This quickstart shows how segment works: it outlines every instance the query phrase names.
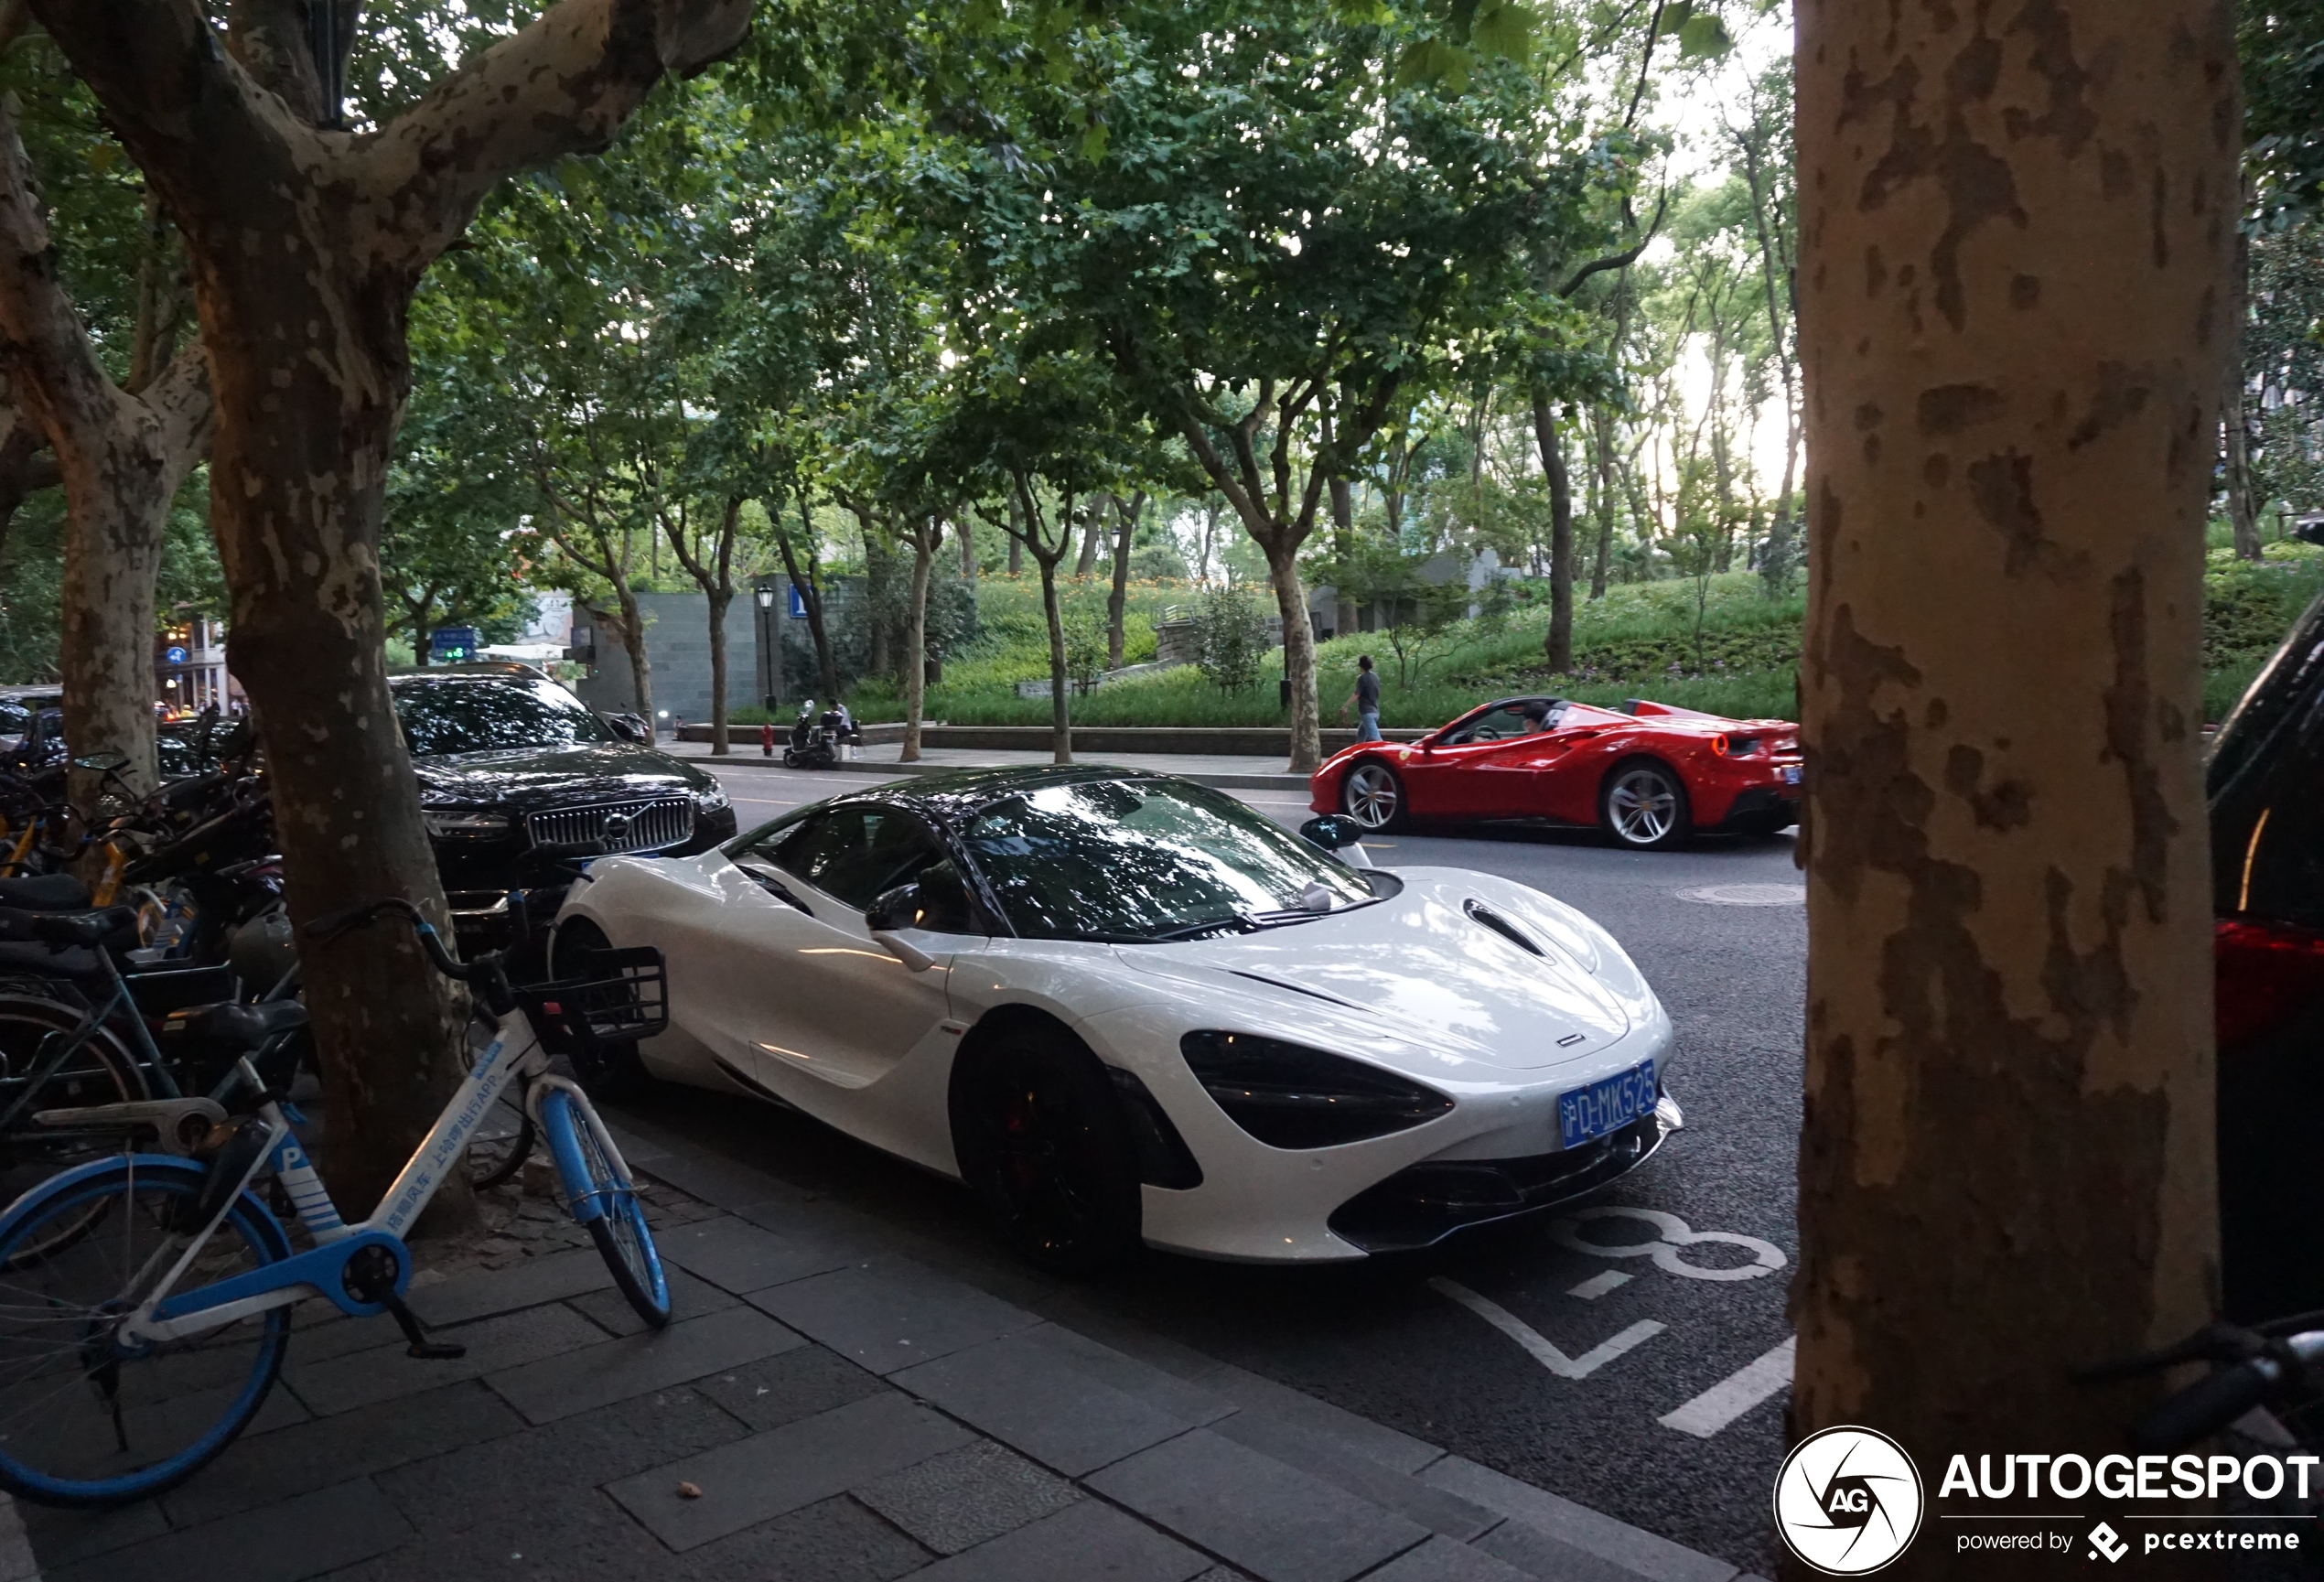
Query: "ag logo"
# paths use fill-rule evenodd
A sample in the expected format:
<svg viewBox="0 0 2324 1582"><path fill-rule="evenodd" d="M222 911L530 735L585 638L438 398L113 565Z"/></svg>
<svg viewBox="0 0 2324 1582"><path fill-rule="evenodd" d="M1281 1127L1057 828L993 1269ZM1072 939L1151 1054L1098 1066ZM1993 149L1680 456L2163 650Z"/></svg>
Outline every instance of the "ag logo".
<svg viewBox="0 0 2324 1582"><path fill-rule="evenodd" d="M1881 1569L1903 1553L1917 1533L1924 1513L1924 1491L1916 1468L1902 1447L1883 1434L1861 1427L1840 1426L1816 1433L1792 1450L1778 1474L1773 1499L1775 1524L1788 1548L1812 1568L1831 1576L1860 1576Z"/></svg>

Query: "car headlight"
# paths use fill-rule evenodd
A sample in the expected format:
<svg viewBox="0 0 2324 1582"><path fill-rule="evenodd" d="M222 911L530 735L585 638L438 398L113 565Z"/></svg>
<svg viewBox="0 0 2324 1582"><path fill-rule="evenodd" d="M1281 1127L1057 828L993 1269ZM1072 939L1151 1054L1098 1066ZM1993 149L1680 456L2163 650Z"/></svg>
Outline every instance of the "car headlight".
<svg viewBox="0 0 2324 1582"><path fill-rule="evenodd" d="M486 839L507 834L511 824L506 815L493 813L433 809L423 809L424 825L430 837L457 839Z"/></svg>
<svg viewBox="0 0 2324 1582"><path fill-rule="evenodd" d="M1261 1035L1204 1029L1186 1034L1181 1040L1181 1054L1204 1089L1236 1125L1261 1143L1285 1149L1319 1148L1384 1135L1420 1125L1452 1110L1453 1099L1396 1074L1337 1055Z"/></svg>
<svg viewBox="0 0 2324 1582"><path fill-rule="evenodd" d="M710 787L696 790L694 793L698 811L704 813L713 813L724 810L731 805L730 797L722 784L714 781Z"/></svg>

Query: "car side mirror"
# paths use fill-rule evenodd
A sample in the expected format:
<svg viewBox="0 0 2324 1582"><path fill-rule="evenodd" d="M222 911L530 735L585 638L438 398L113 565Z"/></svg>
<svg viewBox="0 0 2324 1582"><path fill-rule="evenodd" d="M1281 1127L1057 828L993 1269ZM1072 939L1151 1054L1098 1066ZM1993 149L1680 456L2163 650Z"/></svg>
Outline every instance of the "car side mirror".
<svg viewBox="0 0 2324 1582"><path fill-rule="evenodd" d="M867 929L876 934L917 927L922 911L919 885L915 881L897 886L880 894L864 914Z"/></svg>
<svg viewBox="0 0 2324 1582"><path fill-rule="evenodd" d="M644 722L633 714L608 714L602 716L618 736L628 741L642 744L648 743L651 739Z"/></svg>
<svg viewBox="0 0 2324 1582"><path fill-rule="evenodd" d="M1311 818L1299 826L1298 834L1310 843L1325 850L1335 852L1361 842L1364 831L1353 818L1337 814L1326 814Z"/></svg>

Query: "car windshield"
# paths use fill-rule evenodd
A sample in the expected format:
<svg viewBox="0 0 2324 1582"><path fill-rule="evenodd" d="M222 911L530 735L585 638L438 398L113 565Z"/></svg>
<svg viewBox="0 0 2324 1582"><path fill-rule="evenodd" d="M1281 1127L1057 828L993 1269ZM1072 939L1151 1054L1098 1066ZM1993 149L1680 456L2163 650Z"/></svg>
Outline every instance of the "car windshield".
<svg viewBox="0 0 2324 1582"><path fill-rule="evenodd" d="M571 693L551 682L497 677L430 680L398 683L392 693L411 754L420 757L525 748L559 747L615 740L611 731Z"/></svg>
<svg viewBox="0 0 2324 1582"><path fill-rule="evenodd" d="M963 830L962 841L1020 937L1147 942L1218 929L1264 926L1306 920L1377 898L1358 874L1238 802L1203 787L1182 781L1132 780L1044 786L987 805Z"/></svg>

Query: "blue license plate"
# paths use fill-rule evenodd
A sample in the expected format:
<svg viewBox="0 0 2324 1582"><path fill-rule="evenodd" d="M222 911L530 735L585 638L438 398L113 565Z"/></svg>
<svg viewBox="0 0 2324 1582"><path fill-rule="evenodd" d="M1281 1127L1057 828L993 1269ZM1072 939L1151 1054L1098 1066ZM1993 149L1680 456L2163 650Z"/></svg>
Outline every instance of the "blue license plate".
<svg viewBox="0 0 2324 1582"><path fill-rule="evenodd" d="M1558 1111L1563 1147L1569 1148L1618 1130L1652 1111L1657 1098L1653 1062L1649 1060L1624 1072L1558 1096Z"/></svg>
<svg viewBox="0 0 2324 1582"><path fill-rule="evenodd" d="M1785 784L1799 784L1802 780L1802 766L1793 765L1783 767L1783 779Z"/></svg>

